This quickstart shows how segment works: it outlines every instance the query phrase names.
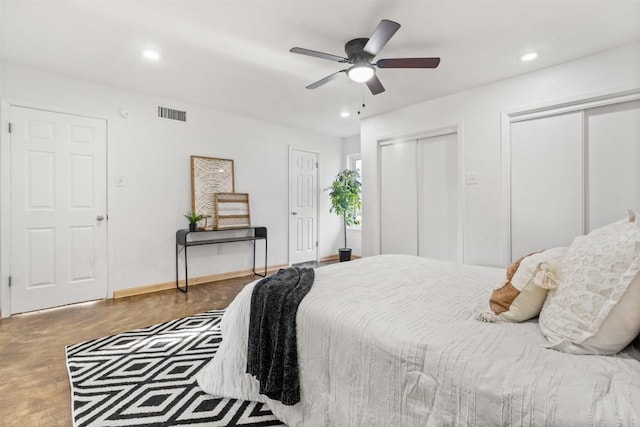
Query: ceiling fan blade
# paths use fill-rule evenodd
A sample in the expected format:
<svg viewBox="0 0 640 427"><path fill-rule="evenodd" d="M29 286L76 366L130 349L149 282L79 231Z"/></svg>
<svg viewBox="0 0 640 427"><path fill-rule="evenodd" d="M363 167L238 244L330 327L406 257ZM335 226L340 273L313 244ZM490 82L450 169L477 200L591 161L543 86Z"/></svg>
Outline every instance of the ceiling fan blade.
<svg viewBox="0 0 640 427"><path fill-rule="evenodd" d="M377 61L375 65L380 68L437 68L440 62L440 58L434 57L432 58L407 58L385 59L381 59Z"/></svg>
<svg viewBox="0 0 640 427"><path fill-rule="evenodd" d="M367 83L366 84L370 90L373 95L376 95L385 91L384 87L376 75L375 75L365 82Z"/></svg>
<svg viewBox="0 0 640 427"><path fill-rule="evenodd" d="M290 52L305 55L333 61L346 63L347 59L339 56L321 52L316 51L298 47L290 48Z"/></svg>
<svg viewBox="0 0 640 427"><path fill-rule="evenodd" d="M363 51L373 56L376 56L388 42L400 27L400 24L390 20L382 19L370 37L369 40L363 49Z"/></svg>
<svg viewBox="0 0 640 427"><path fill-rule="evenodd" d="M323 85L335 79L341 73L347 71L345 70L341 70L337 72L329 75L320 80L316 81L316 82L306 86L306 89L314 89Z"/></svg>

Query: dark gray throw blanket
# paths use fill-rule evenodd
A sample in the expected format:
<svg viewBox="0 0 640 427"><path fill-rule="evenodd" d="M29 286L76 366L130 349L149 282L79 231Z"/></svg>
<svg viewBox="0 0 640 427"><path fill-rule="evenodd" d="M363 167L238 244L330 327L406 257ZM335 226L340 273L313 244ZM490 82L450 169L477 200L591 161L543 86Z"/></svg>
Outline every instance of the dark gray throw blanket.
<svg viewBox="0 0 640 427"><path fill-rule="evenodd" d="M254 287L251 300L247 362L247 372L255 377L260 383L260 393L272 399L280 401L286 405L293 405L299 402L300 398L296 328L296 315L299 304L311 288L314 280L314 269L292 267L279 270L278 273L261 280Z"/></svg>

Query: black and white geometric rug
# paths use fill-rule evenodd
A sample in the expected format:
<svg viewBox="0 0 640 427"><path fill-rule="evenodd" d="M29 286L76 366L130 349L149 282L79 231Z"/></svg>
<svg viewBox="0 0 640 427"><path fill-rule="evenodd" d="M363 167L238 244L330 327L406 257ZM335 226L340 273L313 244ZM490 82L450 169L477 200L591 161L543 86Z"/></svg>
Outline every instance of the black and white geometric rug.
<svg viewBox="0 0 640 427"><path fill-rule="evenodd" d="M72 396L72 414L75 427L144 426L283 426L263 403L218 398L205 394L197 385L195 374L212 359L222 339L219 324L225 310L215 310L124 333L71 345L66 348L67 364L70 379Z"/></svg>

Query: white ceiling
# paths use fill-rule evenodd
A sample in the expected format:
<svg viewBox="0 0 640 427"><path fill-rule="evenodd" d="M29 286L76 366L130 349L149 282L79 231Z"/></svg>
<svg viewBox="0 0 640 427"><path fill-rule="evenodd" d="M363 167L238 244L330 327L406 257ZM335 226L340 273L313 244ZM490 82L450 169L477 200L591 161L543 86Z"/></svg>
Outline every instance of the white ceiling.
<svg viewBox="0 0 640 427"><path fill-rule="evenodd" d="M523 0L428 1L304 0L288 1L196 0L1 0L2 48L0 58L7 63L41 69L141 93L230 112L341 137L359 133L359 116L355 113L365 97L362 118L374 115L640 40L640 1L580 0L563 1ZM344 76L316 90L304 89L308 84L345 67L341 64L287 52L292 47L297 46L343 56L344 43L356 37L368 37L382 18L394 20L403 25L377 58L441 56L441 66L434 70L378 70L387 92L372 97L364 85L351 82ZM161 60L153 64L141 57L142 48L155 47L161 54ZM539 51L539 60L523 64L517 57L531 50ZM343 109L353 114L347 119L339 117Z"/></svg>

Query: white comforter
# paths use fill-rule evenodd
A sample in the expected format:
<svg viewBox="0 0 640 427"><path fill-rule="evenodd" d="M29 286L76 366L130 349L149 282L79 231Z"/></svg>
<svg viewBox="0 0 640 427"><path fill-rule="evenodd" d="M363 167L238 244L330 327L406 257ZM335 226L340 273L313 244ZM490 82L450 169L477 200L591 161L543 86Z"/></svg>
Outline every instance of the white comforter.
<svg viewBox="0 0 640 427"><path fill-rule="evenodd" d="M267 402L273 413L290 426L437 426L460 425L490 426L527 425L545 426L640 425L640 364L637 353L625 352L615 356L576 356L542 348L545 341L536 322L516 324L479 322L474 317L479 304L486 306L491 289L503 279L504 270L460 265L407 256L383 255L316 269L316 282L299 307L297 322L301 391L301 402L294 406L286 406L259 395L257 382L245 372L250 300L253 284L246 286L229 307L222 322L223 341L214 359L198 375L198 382L206 392L220 396Z"/></svg>

